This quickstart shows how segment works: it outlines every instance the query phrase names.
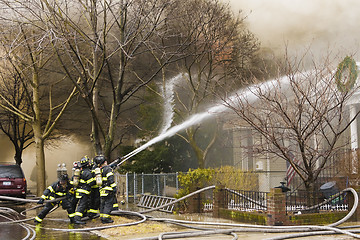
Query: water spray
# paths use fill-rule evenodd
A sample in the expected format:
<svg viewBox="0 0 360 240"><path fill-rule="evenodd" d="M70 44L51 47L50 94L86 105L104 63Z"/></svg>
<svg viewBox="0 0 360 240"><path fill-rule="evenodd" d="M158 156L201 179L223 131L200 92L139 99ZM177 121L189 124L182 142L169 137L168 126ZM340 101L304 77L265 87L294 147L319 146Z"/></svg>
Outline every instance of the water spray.
<svg viewBox="0 0 360 240"><path fill-rule="evenodd" d="M174 114L173 108L174 104L174 88L176 83L180 80L183 75L184 74L180 73L179 74L175 76L168 81L162 91L162 95L164 100L164 115L162 127L160 131L160 135L166 132L171 126Z"/></svg>
<svg viewBox="0 0 360 240"><path fill-rule="evenodd" d="M218 226L237 227L230 229L206 229L202 232L193 232L173 234L174 233L163 233L153 239L179 238L193 236L197 236L217 234L231 234L236 237L236 232L277 232L281 233L288 232L303 232L296 235L290 235L273 238L270 239L282 239L305 236L309 236L323 234L332 234L339 233L348 235L356 238L360 238L360 236L355 233L360 231L352 230L347 231L334 227L349 219L354 213L358 204L358 195L354 189L350 188L342 191L350 191L354 196L355 202L350 212L342 219L334 223L327 226L269 226L245 224L213 223L208 222L204 223L190 221L186 222L184 221L180 223L179 220L169 219L150 219L156 221L171 222L175 224L201 224ZM131 152L123 157L117 159L109 165L113 168L116 168L135 155L150 146L156 143L174 135L178 132L202 121L225 111L230 108L223 103L210 108L205 112L196 114L181 124L173 127L167 130L140 147ZM248 87L237 92L225 101L229 104L241 100L250 103L254 103L258 98L256 93L260 91L263 93L275 88L287 89L290 83L286 76L276 80L273 80ZM50 230L73 232L100 230L110 228L138 224L145 221L148 217L144 216L143 213L147 213L165 207L166 204L156 208L147 210L138 213L136 212L114 211L110 214L117 215L132 215L140 217L140 220L130 224L121 224L104 226L91 228L71 229L59 229L51 228ZM180 201L199 192L214 188L211 186L190 194L176 201ZM30 202L38 200L25 199L22 201ZM174 202L170 202L169 204L174 204ZM145 238L149 240L154 238ZM7 199L10 200L15 200L15 199ZM16 200L22 200L17 198ZM16 222L14 219L12 222Z"/></svg>
<svg viewBox="0 0 360 240"><path fill-rule="evenodd" d="M152 139L143 145L133 151L122 157L120 162L118 163L116 167L120 166L122 164L129 159L140 152L156 143L161 141L174 135L178 132L203 121L227 110L229 110L228 106L223 103L219 103L214 106L208 109L206 112L198 113L192 116L187 120L180 124L173 127L169 129L165 132ZM269 91L275 88L286 88L289 84L289 79L285 76L277 80L273 80L257 84L249 87L245 89L242 89L234 94L225 101L231 103L240 99L238 98L245 99L249 103L254 103L258 98L255 91L260 91L265 92Z"/></svg>

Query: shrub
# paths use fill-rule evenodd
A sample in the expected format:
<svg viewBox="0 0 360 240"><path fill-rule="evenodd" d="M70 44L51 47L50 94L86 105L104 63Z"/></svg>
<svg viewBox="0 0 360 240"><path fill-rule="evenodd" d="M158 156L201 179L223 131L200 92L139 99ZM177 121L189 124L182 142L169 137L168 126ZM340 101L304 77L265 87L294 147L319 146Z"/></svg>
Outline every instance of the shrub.
<svg viewBox="0 0 360 240"><path fill-rule="evenodd" d="M175 197L180 198L194 191L198 188L202 188L208 185L211 181L214 174L214 169L195 169L194 170L190 169L187 173L179 173L178 178L181 188L178 193Z"/></svg>
<svg viewBox="0 0 360 240"><path fill-rule="evenodd" d="M231 166L223 166L223 167L212 169L213 168L203 169L191 169L186 173L179 173L178 178L181 187L178 193L175 197L180 198L184 196L201 188L212 185L223 185L223 186L231 189L253 191L258 191L258 177L256 173L243 171L235 167Z"/></svg>
<svg viewBox="0 0 360 240"><path fill-rule="evenodd" d="M258 186L258 176L256 173L252 172L246 172L232 166L222 166L222 167L214 169L214 175L212 179L212 184L216 184L214 185L220 184L228 188L232 189L250 191L258 191L259 187Z"/></svg>

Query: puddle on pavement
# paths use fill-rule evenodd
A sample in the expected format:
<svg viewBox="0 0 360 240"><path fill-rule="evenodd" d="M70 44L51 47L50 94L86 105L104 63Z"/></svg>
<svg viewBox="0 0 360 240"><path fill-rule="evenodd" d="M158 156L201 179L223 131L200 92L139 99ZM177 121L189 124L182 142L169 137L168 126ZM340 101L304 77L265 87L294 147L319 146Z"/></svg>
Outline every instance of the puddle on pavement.
<svg viewBox="0 0 360 240"><path fill-rule="evenodd" d="M40 225L35 225L32 220L25 223L36 231L36 239L41 240L48 240L52 239L61 240L89 240L104 240L106 239L93 233L85 232L73 232L55 231L50 229L92 228L93 227L102 226L100 219L96 219L89 221L88 220L86 225L76 226L69 224L69 221L67 217L67 212L60 207L60 208L48 214ZM201 221L215 222L220 220L212 218L211 214L172 214L156 211L145 215L148 215L157 218L172 218L184 220ZM27 235L28 231L24 228L17 224L0 224L0 239L17 240L22 239ZM36 204L25 204L21 205L7 206L15 210L20 213L21 212L32 207L36 206ZM133 204L121 205L120 209L126 211L134 211L136 212L144 210L137 207ZM26 212L26 218L31 218L36 216L41 209L39 209ZM4 221L4 218L0 217L0 221Z"/></svg>
<svg viewBox="0 0 360 240"><path fill-rule="evenodd" d="M19 224L0 224L0 239L14 240L25 239L23 238L29 239L36 233L35 240L47 240L51 239L62 240L80 240L84 239L88 240L105 240L105 238L100 237L95 234L87 232L71 232L57 231L51 230L52 228L61 229L69 229L74 228L74 225L70 225L67 216L67 212L60 207L60 209L58 209L53 212L48 214L41 224L35 225L32 220L24 222L23 226ZM10 221L5 218L7 217L14 218L15 214L11 214L10 211L6 211L6 208L10 208L14 210L19 213L35 205L25 204L16 205L12 204L4 204L3 201L0 205L1 210L0 213L0 222L5 222ZM39 210L33 210L26 212L25 218L30 218L35 217ZM89 224L87 224L83 227L91 227L88 225L96 226L97 222L93 222ZM21 217L22 220L25 217ZM98 219L99 223L101 221Z"/></svg>

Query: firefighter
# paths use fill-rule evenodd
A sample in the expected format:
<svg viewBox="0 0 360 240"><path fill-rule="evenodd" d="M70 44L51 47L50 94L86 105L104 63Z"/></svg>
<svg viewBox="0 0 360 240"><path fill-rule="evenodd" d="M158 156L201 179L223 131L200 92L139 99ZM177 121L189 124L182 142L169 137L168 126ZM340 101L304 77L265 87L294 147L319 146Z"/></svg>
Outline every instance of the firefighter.
<svg viewBox="0 0 360 240"><path fill-rule="evenodd" d="M69 199L71 203L73 210L74 214L75 212L78 201L78 198L76 198L76 188L78 187L80 178L81 170L81 165L80 161L75 161L77 162L73 162L73 168L72 170L73 174L71 180L70 178L70 183L72 186L72 187L69 192Z"/></svg>
<svg viewBox="0 0 360 240"><path fill-rule="evenodd" d="M85 156L80 160L81 170L80 176L79 180L79 183L76 189L76 198L78 199L78 203L75 214L74 221L75 224L84 224L87 222L82 221L81 218L84 217L84 213L85 213L88 207L91 190L91 186L93 185L93 179L90 168L90 159L86 156Z"/></svg>
<svg viewBox="0 0 360 240"><path fill-rule="evenodd" d="M113 169L107 165L107 163L106 159L103 155L99 155L94 158L94 160L97 165L101 169L102 183L100 189L100 216L102 223L112 223L114 222L111 218L110 214L113 209L114 198L116 193L116 185L114 176Z"/></svg>
<svg viewBox="0 0 360 240"><path fill-rule="evenodd" d="M101 185L101 183L97 184L96 180L96 176L99 175L101 176L101 172L100 169L94 161L92 161L91 166L91 170L92 176L94 180L95 184L94 183L91 187L90 199L89 202L89 206L87 212L87 216L91 219L93 219L98 216L100 207L100 197L99 188Z"/></svg>
<svg viewBox="0 0 360 240"><path fill-rule="evenodd" d="M92 168L92 172L95 184L92 185L91 193L90 194L89 207L87 211L89 219L93 219L97 217L99 213L100 205L100 198L99 187L100 187L102 183L95 180L97 175L101 175L101 171L100 169L94 161L94 158L91 164ZM110 164L107 165L113 169L114 169L118 166L119 162L123 159L119 157ZM114 196L113 201L113 209L111 210L118 210L118 202L116 196Z"/></svg>
<svg viewBox="0 0 360 240"><path fill-rule="evenodd" d="M123 158L119 157L118 158L109 164L107 165L113 169L113 172L119 164L122 159ZM113 210L117 210L119 209L118 200L117 202L116 192L113 198Z"/></svg>
<svg viewBox="0 0 360 240"><path fill-rule="evenodd" d="M66 198L55 202L47 202L44 207L42 211L36 216L34 222L37 224L42 222L45 217L56 204L61 204L63 209L67 210L70 221L72 224L74 221L74 212L69 199L67 198L69 191L72 187L70 183L69 182L69 178L67 174L64 174L60 176L58 181L49 186L48 188L44 190L43 194L38 202L38 204L43 204L45 200L51 200L63 197L65 197Z"/></svg>

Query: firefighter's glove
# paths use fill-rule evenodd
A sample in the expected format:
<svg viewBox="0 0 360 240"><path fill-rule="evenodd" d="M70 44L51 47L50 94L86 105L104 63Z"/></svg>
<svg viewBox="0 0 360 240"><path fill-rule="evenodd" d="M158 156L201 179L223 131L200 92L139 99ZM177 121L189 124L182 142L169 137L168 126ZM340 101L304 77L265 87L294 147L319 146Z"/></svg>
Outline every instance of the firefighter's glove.
<svg viewBox="0 0 360 240"><path fill-rule="evenodd" d="M42 198L36 203L39 204L43 204L44 203L44 199Z"/></svg>

